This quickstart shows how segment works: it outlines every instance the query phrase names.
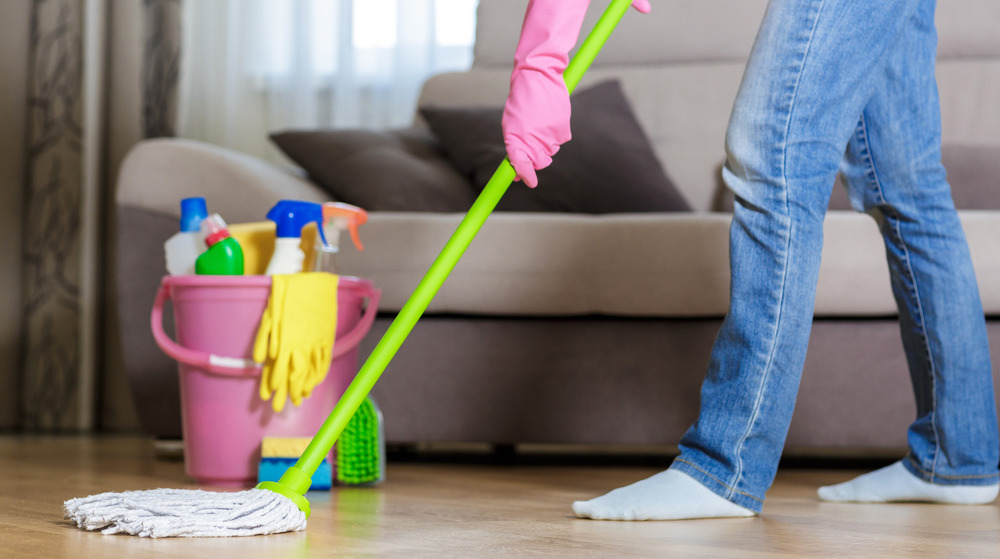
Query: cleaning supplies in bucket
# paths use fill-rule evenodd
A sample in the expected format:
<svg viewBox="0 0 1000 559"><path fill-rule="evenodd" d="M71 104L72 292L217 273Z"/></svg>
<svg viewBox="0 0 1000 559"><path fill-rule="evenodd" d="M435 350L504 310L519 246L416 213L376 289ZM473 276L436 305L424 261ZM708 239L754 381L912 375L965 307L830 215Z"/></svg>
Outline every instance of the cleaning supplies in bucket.
<svg viewBox="0 0 1000 559"><path fill-rule="evenodd" d="M330 202L322 204L322 225L323 237L317 237L314 248L312 270L317 271L323 271L333 273L339 273L337 266L337 256L339 252L339 242L341 230L347 230L356 248L360 251L364 250L363 244L361 243L358 228L367 222L367 212L359 207L344 203Z"/></svg>
<svg viewBox="0 0 1000 559"><path fill-rule="evenodd" d="M327 376L298 407L286 405L280 413L260 398L261 368L251 357L260 319L268 304L273 278L266 276L190 276L164 277L154 303L150 319L154 338L161 349L178 363L184 435L184 460L186 473L200 484L237 487L253 484L257 480L262 437L308 437L318 429L357 372L359 344L373 324L381 292L369 280L343 276L338 281L336 315L337 333ZM169 301L173 309L176 341L167 336L163 323L163 312ZM334 453L325 456L334 464Z"/></svg>
<svg viewBox="0 0 1000 559"><path fill-rule="evenodd" d="M309 272L297 274L272 276L272 286L267 305L263 313L253 349L254 360L263 364L260 392L261 400L271 399L274 412L281 412L288 398L297 407L325 377L329 368L337 326L337 299L339 276L322 272Z"/></svg>
<svg viewBox="0 0 1000 559"><path fill-rule="evenodd" d="M202 220L207 217L207 206L204 198L198 197L181 199L180 231L171 236L164 244L165 262L168 274L173 276L182 275L190 275L195 273L195 262L199 255L205 251L206 247L201 227Z"/></svg>
<svg viewBox="0 0 1000 559"><path fill-rule="evenodd" d="M348 230L357 250L363 250L358 230L367 220L367 212L359 207L341 203L328 202L322 205L324 220L323 229L326 243L318 233L319 228L313 223L307 223L301 227L301 241L298 247L305 256L302 266L303 271L324 271L332 273L342 273L337 267L336 258L340 251L339 242L342 230ZM243 250L245 266L244 271L245 275L261 275L265 273L275 251L277 226L273 220L254 222L230 224L229 230L233 237L238 240Z"/></svg>
<svg viewBox="0 0 1000 559"><path fill-rule="evenodd" d="M321 238L325 244L325 237L322 229L323 215L321 205L311 202L288 200L281 200L267 213L267 219L276 223L276 235L274 251L266 270L266 275L291 274L302 272L305 255L300 246L303 226L310 223L315 223L320 227L319 232Z"/></svg>
<svg viewBox="0 0 1000 559"><path fill-rule="evenodd" d="M276 237L276 224L270 220L229 224L229 230L231 234L240 244L244 255L244 275L264 275L274 252ZM299 248L307 256L302 269L307 270L312 270L310 258L313 252L314 240L317 236L317 226L310 224L303 227L301 241Z"/></svg>
<svg viewBox="0 0 1000 559"><path fill-rule="evenodd" d="M244 271L244 263L242 250L239 244L230 234L225 222L219 214L213 214L203 220L201 226L208 249L195 260L195 272L200 275L242 275Z"/></svg>

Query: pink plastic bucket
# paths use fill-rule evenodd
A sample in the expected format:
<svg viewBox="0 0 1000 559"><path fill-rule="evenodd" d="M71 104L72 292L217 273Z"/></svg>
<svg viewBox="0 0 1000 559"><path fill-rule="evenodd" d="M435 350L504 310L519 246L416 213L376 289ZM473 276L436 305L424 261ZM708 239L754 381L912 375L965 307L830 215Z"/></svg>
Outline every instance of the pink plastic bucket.
<svg viewBox="0 0 1000 559"><path fill-rule="evenodd" d="M357 372L357 346L373 324L381 292L368 280L341 276L338 293L338 325L331 366L327 377L298 408L288 402L281 413L274 412L269 401L262 401L259 396L260 366L251 360L254 341L270 292L271 278L267 276L168 276L163 278L151 314L151 324L154 337L160 348L178 362L180 382L186 473L201 484L246 487L256 482L261 440L265 436L313 437ZM163 306L168 299L173 301L177 342L165 333L162 323Z"/></svg>

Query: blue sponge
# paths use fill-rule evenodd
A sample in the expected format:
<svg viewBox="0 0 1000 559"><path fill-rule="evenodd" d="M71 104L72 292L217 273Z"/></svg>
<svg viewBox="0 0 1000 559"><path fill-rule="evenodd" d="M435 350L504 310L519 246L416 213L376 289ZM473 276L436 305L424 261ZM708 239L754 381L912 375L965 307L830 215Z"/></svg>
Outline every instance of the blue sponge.
<svg viewBox="0 0 1000 559"><path fill-rule="evenodd" d="M295 465L297 458L264 457L259 464L258 473L258 482L269 481L277 482L289 467ZM310 490L330 490L332 485L332 469L328 460L324 459L319 466L313 475Z"/></svg>

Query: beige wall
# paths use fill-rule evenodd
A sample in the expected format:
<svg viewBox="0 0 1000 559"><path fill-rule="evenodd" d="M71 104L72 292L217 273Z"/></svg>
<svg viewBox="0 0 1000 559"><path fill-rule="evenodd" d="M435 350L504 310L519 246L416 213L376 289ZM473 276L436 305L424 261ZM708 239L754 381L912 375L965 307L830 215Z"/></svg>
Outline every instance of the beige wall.
<svg viewBox="0 0 1000 559"><path fill-rule="evenodd" d="M22 317L21 296L22 269L20 265L21 253L21 216L24 172L25 106L27 87L27 62L30 0L4 0L0 5L0 237L3 241L3 247L0 251L0 342L0 429L13 427L17 422L19 392L16 372L20 367Z"/></svg>

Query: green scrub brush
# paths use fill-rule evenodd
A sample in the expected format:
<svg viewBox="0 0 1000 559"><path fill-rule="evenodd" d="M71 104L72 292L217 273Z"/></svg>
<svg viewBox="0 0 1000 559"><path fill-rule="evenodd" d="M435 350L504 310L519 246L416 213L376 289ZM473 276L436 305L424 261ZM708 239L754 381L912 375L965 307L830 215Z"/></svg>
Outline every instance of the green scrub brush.
<svg viewBox="0 0 1000 559"><path fill-rule="evenodd" d="M336 478L338 483L342 485L369 486L381 483L385 475L385 452L383 418L380 410L372 398L368 396L354 414L337 441L336 466Z"/></svg>

